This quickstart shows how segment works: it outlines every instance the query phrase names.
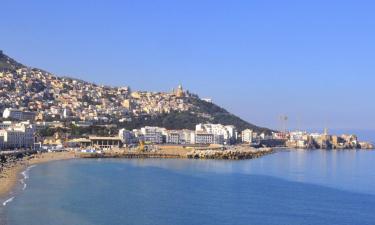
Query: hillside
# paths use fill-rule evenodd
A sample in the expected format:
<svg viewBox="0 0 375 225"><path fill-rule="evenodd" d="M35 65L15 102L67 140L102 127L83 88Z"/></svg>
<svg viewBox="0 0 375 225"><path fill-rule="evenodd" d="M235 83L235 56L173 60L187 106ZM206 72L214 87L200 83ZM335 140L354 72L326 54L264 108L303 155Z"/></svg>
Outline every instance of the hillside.
<svg viewBox="0 0 375 225"><path fill-rule="evenodd" d="M220 123L226 125L235 125L239 131L249 128L259 132L269 132L269 129L259 127L247 122L216 105L202 100L196 95L184 90L181 86L171 92L134 91L127 87L112 87L100 85L68 77L59 77L39 69L26 67L4 54L0 50L0 84L2 88L0 92L0 112L7 107L22 109L36 112L39 120L48 121L60 120L65 121L90 121L96 124L115 123L122 127L132 129L147 125L161 126L170 129L193 129L197 123Z"/></svg>
<svg viewBox="0 0 375 225"><path fill-rule="evenodd" d="M11 58L6 55L0 50L0 71L15 70L24 67L24 66Z"/></svg>

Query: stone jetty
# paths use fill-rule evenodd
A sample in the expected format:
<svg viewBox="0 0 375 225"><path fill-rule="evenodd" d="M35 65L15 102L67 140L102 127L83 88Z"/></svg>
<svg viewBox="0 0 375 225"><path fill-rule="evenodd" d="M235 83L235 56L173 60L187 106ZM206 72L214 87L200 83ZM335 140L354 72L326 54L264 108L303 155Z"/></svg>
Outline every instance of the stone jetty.
<svg viewBox="0 0 375 225"><path fill-rule="evenodd" d="M237 160L248 159L257 158L267 154L269 154L273 152L273 148L271 148L249 149L238 148L240 149L218 150L194 150L188 153L187 154L187 158L194 159L218 159Z"/></svg>
<svg viewBox="0 0 375 225"><path fill-rule="evenodd" d="M82 158L177 158L200 159L222 159L233 160L250 159L259 157L273 152L273 148L252 148L248 146L228 146L224 148L212 148L208 149L200 148L185 149L183 148L169 149L165 150L165 149L158 148L152 151L147 152L143 151L133 151L125 149L109 150L104 151L82 152L76 153L76 156Z"/></svg>

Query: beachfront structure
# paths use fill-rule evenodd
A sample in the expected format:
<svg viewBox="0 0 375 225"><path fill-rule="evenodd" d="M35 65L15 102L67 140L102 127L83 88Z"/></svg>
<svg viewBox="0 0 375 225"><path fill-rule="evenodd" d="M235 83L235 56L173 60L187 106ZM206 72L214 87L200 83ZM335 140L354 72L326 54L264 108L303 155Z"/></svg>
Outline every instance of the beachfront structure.
<svg viewBox="0 0 375 225"><path fill-rule="evenodd" d="M162 144L164 139L163 140L163 136L165 136L167 132L168 131L164 128L156 127L145 126L147 127L144 127L139 130L135 130L136 136L138 136L138 137L140 141L144 141L145 143L158 144Z"/></svg>
<svg viewBox="0 0 375 225"><path fill-rule="evenodd" d="M180 144L182 140L181 139L180 132L178 131L168 131L167 134L166 139L166 143L169 144Z"/></svg>
<svg viewBox="0 0 375 225"><path fill-rule="evenodd" d="M138 138L136 138L135 134L131 131L124 129L120 129L119 132L119 138L123 141L121 142L125 145L128 145L136 143L138 143Z"/></svg>
<svg viewBox="0 0 375 225"><path fill-rule="evenodd" d="M94 147L102 149L106 149L119 148L122 146L122 140L118 137L106 137L90 136L89 139L91 143L91 146Z"/></svg>
<svg viewBox="0 0 375 225"><path fill-rule="evenodd" d="M9 127L5 129L0 130L0 143L0 148L3 149L27 148L31 148L34 146L35 126L32 125L27 123L20 123L16 124L13 124Z"/></svg>
<svg viewBox="0 0 375 225"><path fill-rule="evenodd" d="M183 129L185 130L171 130L167 131L166 139L166 143L169 144L195 144L195 132L191 130Z"/></svg>
<svg viewBox="0 0 375 225"><path fill-rule="evenodd" d="M253 130L249 129L244 129L246 130L242 131L241 135L242 141L243 143L247 143L249 144L253 143Z"/></svg>
<svg viewBox="0 0 375 225"><path fill-rule="evenodd" d="M214 135L214 140L215 144L232 144L236 142L237 138L237 131L235 127L231 125L227 125L227 126L220 124L197 124L196 127L196 132L205 133Z"/></svg>
<svg viewBox="0 0 375 225"><path fill-rule="evenodd" d="M200 131L196 132L195 137L195 144L214 144L214 141L215 139L213 134L211 134L204 132L198 132Z"/></svg>
<svg viewBox="0 0 375 225"><path fill-rule="evenodd" d="M35 112L28 112L20 110L10 108L6 108L3 112L3 118L6 119L12 119L20 121L34 121L36 116Z"/></svg>

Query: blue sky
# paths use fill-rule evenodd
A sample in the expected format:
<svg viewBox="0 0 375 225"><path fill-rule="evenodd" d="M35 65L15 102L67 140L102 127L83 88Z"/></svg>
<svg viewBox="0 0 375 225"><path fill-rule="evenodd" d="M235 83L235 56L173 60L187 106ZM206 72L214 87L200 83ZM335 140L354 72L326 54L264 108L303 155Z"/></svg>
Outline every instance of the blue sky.
<svg viewBox="0 0 375 225"><path fill-rule="evenodd" d="M375 129L375 86L375 3L371 1L330 1L316 0L312 1L240 0L154 0L92 1L2 0L0 18L0 49L24 64L41 68L60 75L67 75L102 84L121 86L128 85L137 90L167 91L180 84L203 97L212 97L215 102L252 123L279 129L278 115L287 114L290 119L289 126L314 129L331 128Z"/></svg>

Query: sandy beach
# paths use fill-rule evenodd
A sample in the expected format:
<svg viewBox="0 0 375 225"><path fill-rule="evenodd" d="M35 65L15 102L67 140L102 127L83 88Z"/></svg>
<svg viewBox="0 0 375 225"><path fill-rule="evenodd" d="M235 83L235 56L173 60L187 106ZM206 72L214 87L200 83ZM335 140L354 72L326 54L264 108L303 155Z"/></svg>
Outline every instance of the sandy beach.
<svg viewBox="0 0 375 225"><path fill-rule="evenodd" d="M4 197L8 195L17 183L19 179L20 173L25 170L29 166L52 161L63 160L75 158L75 154L72 152L58 152L56 153L44 153L28 156L11 163L7 163L0 171L0 197Z"/></svg>

